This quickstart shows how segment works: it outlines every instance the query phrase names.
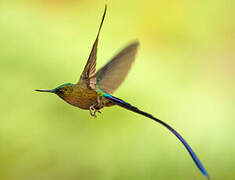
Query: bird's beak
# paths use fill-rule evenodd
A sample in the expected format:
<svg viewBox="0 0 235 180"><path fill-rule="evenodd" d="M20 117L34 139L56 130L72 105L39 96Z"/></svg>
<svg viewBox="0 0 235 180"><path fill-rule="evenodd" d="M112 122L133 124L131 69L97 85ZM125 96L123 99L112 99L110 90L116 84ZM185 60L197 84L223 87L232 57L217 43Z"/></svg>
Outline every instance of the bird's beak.
<svg viewBox="0 0 235 180"><path fill-rule="evenodd" d="M55 91L53 90L41 90L38 89L34 91L45 92L55 93Z"/></svg>

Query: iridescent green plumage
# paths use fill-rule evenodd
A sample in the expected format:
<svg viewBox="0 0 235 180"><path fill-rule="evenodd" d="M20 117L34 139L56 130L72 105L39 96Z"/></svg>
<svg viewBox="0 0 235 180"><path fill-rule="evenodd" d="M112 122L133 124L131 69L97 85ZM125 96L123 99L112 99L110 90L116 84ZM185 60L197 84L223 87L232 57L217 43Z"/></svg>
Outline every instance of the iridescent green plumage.
<svg viewBox="0 0 235 180"><path fill-rule="evenodd" d="M128 103L122 100L111 95L121 84L124 80L129 71L132 64L134 62L137 51L139 44L138 42L134 42L125 48L110 60L106 65L96 72L96 68L97 50L99 34L102 27L106 12L107 6L105 9L103 16L96 39L94 43L89 57L81 76L79 80L76 84L68 83L62 85L54 89L50 90L35 90L37 91L54 93L71 105L78 107L82 109L90 110L90 114L96 118L96 112L100 112L103 107L108 107L113 105L117 105L124 108L142 115L147 117L161 124L171 131L183 144L199 169L208 179L209 176L199 160L196 155L191 148L178 132L177 132L170 126L162 121L147 113L142 111Z"/></svg>

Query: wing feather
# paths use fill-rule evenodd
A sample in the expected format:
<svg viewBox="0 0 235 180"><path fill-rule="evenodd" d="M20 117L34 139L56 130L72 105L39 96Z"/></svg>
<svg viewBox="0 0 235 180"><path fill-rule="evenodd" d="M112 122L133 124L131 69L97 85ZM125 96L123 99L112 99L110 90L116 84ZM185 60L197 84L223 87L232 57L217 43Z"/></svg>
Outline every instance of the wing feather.
<svg viewBox="0 0 235 180"><path fill-rule="evenodd" d="M96 82L99 88L106 92L107 93L112 94L120 85L124 80L127 75L130 68L135 59L135 58L139 44L138 42L134 42L125 48L119 53L102 68L96 73Z"/></svg>
<svg viewBox="0 0 235 180"><path fill-rule="evenodd" d="M103 24L106 13L107 7L107 5L105 5L105 8L102 19L98 32L96 39L94 43L90 54L88 60L82 73L80 77L79 83L80 81L84 81L87 82L89 87L93 89L95 88L96 82L95 71L96 73L96 66L97 52L98 40L100 32L101 29Z"/></svg>

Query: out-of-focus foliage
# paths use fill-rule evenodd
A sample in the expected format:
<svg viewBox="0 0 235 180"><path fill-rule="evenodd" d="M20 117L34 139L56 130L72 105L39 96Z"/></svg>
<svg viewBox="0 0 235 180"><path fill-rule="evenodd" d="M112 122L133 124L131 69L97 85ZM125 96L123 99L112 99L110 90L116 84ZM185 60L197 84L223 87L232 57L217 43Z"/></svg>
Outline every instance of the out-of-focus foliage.
<svg viewBox="0 0 235 180"><path fill-rule="evenodd" d="M235 121L234 115L235 103L235 35L235 4L233 0L207 0L203 1L177 0L164 1L136 0L103 1L47 0L19 0L7 1L1 0L0 5L0 78L1 82L0 121L0 180L76 180L80 179L89 180L115 180L172 179L177 180L188 179L195 180L204 178L198 170L184 148L177 139L164 128L152 121L140 116L117 107L103 109L97 119L93 119L87 111L81 110L68 105L54 95L37 93L32 90L39 88L53 88L65 82L76 82L86 62L98 29L105 3L109 6L100 38L98 54L98 67L102 66L116 53L131 41L138 39L141 44L136 61L127 79L115 94L117 96L156 116L172 125L182 134L196 152L213 179L234 179L235 157L234 131Z"/></svg>

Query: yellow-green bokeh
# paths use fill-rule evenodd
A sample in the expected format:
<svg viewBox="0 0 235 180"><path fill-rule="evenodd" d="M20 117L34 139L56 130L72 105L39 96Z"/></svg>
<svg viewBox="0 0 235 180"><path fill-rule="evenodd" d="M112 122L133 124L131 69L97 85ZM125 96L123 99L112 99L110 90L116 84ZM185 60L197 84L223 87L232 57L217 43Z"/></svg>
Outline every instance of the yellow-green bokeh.
<svg viewBox="0 0 235 180"><path fill-rule="evenodd" d="M1 0L0 5L0 67L1 93L0 110L0 180L7 180L112 180L151 180L155 179L196 180L204 178L197 168L180 142L167 130L154 122L146 118L117 107L103 109L97 119L93 119L88 112L70 106L54 95L37 93L33 89L44 88L53 88L65 82L76 82L85 64L95 38L102 15L105 2L108 6L108 11L100 37L98 55L98 68L105 64L112 56L131 41L138 39L141 45L136 61L127 78L115 95L152 114L169 123L182 134L195 151L213 179L234 179L235 157L234 130L235 122L235 48L235 4L233 0L211 0L199 1L181 0L159 1L141 0L121 0L115 1L91 0L87 1L65 0L20 0L7 1Z"/></svg>

